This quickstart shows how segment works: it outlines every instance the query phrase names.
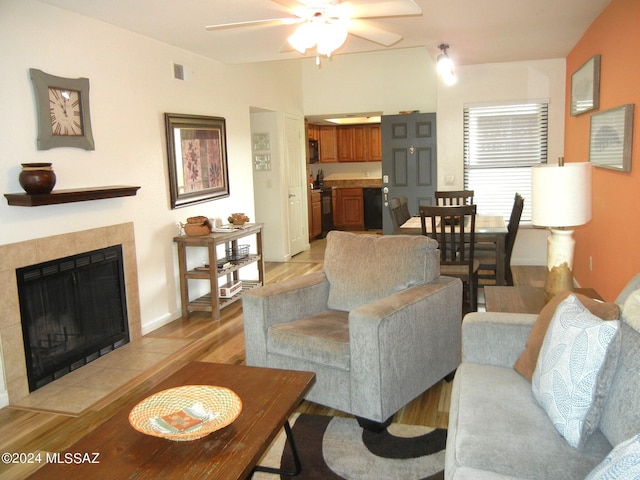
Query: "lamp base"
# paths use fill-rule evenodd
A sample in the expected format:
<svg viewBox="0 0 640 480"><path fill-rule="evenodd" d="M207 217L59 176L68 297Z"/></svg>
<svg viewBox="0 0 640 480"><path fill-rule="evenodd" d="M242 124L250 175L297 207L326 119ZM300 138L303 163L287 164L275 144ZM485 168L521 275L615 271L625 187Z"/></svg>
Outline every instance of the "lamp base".
<svg viewBox="0 0 640 480"><path fill-rule="evenodd" d="M547 274L545 282L545 298L549 300L562 291L573 290L573 276L572 272L574 247L575 242L572 236L573 230L569 229L559 229L551 228L551 234L547 240Z"/></svg>
<svg viewBox="0 0 640 480"><path fill-rule="evenodd" d="M545 282L545 298L547 301L563 291L569 290L573 290L573 276L572 271L566 263L561 264L563 265L554 266L547 271Z"/></svg>

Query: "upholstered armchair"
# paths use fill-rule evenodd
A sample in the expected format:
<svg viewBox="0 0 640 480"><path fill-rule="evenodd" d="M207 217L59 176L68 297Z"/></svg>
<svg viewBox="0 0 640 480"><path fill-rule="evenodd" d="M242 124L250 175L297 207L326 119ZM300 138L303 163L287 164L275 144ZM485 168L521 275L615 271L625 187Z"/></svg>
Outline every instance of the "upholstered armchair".
<svg viewBox="0 0 640 480"><path fill-rule="evenodd" d="M244 295L243 304L247 365L316 372L316 381L306 398L311 401L355 415L365 427L378 427L387 423L398 410L457 368L461 359L461 309L462 285L459 279L440 276L438 243L432 239L417 235L365 235L336 231L328 233L323 271L302 276L251 290Z"/></svg>

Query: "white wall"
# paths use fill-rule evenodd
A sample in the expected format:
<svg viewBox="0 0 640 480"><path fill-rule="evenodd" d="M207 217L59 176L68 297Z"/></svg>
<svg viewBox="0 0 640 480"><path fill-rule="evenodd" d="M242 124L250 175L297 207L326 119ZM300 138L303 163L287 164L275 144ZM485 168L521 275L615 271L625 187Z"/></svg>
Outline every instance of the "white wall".
<svg viewBox="0 0 640 480"><path fill-rule="evenodd" d="M408 111L418 110L425 113L436 111L437 101L437 79L433 60L425 48L419 47L388 51L372 52L361 54L340 55L327 59L322 59L320 67L316 66L314 58L302 61L302 67L305 115L349 114L353 113L380 112L384 114L397 114L401 111ZM311 167L313 174L322 167L326 178L332 179L343 178L381 178L382 170L379 162L359 162L339 164L318 164Z"/></svg>
<svg viewBox="0 0 640 480"><path fill-rule="evenodd" d="M565 59L552 59L548 60L465 66L456 67L458 81L456 85L448 87L439 82L437 100L438 146L438 185L443 187L445 176L454 176L454 183L445 188L452 190L463 188L463 108L467 104L506 102L534 99L545 99L549 101L549 123L548 156L551 162L564 154L565 63ZM520 227L512 256L512 264L529 265L546 265L546 238L548 234L545 230Z"/></svg>
<svg viewBox="0 0 640 480"><path fill-rule="evenodd" d="M180 307L175 248L172 239L178 232L177 224L190 216L226 217L231 212L242 211L255 218L250 128L250 109L254 106L277 112L287 112L302 115L301 71L298 62L278 62L239 66L228 66L101 22L31 0L0 0L0 71L2 75L0 130L0 168L3 192L21 192L18 177L21 162L52 162L58 179L56 189L62 189L124 184L142 186L136 197L28 208L8 206L4 198L0 205L0 240L2 244L130 221L135 224L143 333L147 332L179 316ZM169 204L168 175L163 112L220 116L226 119L231 197L171 211ZM91 117L96 151L67 148L38 151L36 145L37 129L34 96L28 69L37 68L56 76L89 78ZM172 64L175 60L192 70L192 81L173 80Z"/></svg>

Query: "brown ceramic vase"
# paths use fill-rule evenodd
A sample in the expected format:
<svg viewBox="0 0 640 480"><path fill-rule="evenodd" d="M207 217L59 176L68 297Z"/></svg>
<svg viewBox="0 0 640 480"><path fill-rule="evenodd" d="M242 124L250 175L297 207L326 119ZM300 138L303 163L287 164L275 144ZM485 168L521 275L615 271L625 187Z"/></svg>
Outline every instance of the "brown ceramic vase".
<svg viewBox="0 0 640 480"><path fill-rule="evenodd" d="M50 193L55 185L56 181L56 176L52 168L52 163L22 163L22 169L19 175L19 183L26 193L31 194L37 194Z"/></svg>

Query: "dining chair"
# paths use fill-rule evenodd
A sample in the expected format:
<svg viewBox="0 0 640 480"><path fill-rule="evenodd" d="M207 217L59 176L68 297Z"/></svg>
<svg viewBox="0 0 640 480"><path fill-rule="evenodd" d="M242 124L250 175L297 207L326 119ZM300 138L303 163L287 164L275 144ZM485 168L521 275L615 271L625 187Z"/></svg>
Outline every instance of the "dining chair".
<svg viewBox="0 0 640 480"><path fill-rule="evenodd" d="M459 278L463 283L464 289L468 296L468 303L470 311L477 311L477 298L479 261L474 258L475 244L475 228L477 205L429 206L419 205L421 221L422 234L430 237L438 241L440 253L440 270L442 275Z"/></svg>
<svg viewBox="0 0 640 480"><path fill-rule="evenodd" d="M453 205L462 205L466 204L470 205L473 204L474 192L473 190L461 190L457 191L436 191L435 193L436 205L442 206Z"/></svg>
<svg viewBox="0 0 640 480"><path fill-rule="evenodd" d="M394 232L411 217L408 207L408 200L406 196L392 198L389 202L389 208Z"/></svg>
<svg viewBox="0 0 640 480"><path fill-rule="evenodd" d="M507 285L512 286L514 285L511 267L511 258L524 206L524 199L520 194L516 193L514 197L514 201L507 229L507 233L505 237L505 281ZM496 281L497 269L496 252L495 243L489 245L483 244L480 246L476 244L475 256L480 263L478 278L482 280L491 280Z"/></svg>

